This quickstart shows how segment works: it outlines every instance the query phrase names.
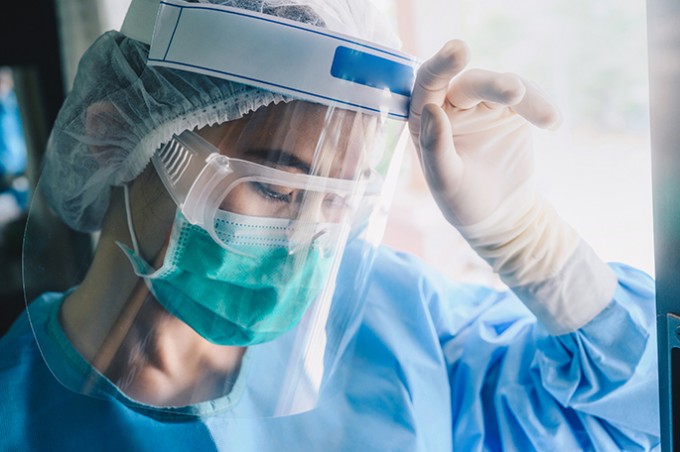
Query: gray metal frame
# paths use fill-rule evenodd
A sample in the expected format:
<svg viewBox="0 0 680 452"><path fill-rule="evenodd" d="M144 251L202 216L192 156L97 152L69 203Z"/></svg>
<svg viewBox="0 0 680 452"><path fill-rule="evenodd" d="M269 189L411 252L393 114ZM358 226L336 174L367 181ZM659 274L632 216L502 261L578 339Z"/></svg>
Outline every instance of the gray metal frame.
<svg viewBox="0 0 680 452"><path fill-rule="evenodd" d="M657 287L657 319L662 447L663 451L680 450L680 245L680 26L680 3L676 0L648 0L647 6L650 83L650 102L655 238L656 283Z"/></svg>

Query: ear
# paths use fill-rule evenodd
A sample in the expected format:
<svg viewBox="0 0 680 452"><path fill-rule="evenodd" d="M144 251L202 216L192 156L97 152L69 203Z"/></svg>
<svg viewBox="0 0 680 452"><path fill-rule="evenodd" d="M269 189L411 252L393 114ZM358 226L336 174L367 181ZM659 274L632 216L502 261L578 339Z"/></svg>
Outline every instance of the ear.
<svg viewBox="0 0 680 452"><path fill-rule="evenodd" d="M121 153L126 152L123 147L117 143L129 142L130 128L116 107L111 102L105 101L100 101L90 104L86 110L85 131L85 142L89 144L90 153L100 164L104 165L112 159L123 160Z"/></svg>

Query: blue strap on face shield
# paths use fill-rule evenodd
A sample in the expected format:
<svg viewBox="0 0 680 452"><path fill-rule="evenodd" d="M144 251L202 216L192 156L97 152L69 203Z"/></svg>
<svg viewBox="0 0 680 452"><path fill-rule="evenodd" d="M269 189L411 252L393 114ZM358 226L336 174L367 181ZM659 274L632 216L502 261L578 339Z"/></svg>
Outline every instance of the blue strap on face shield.
<svg viewBox="0 0 680 452"><path fill-rule="evenodd" d="M148 64L196 72L254 86L301 99L401 120L407 120L410 97L415 78L416 60L410 56L371 43L335 33L329 30L259 13L224 6L189 3L177 0L161 1L152 40Z"/></svg>
<svg viewBox="0 0 680 452"><path fill-rule="evenodd" d="M330 73L334 77L378 89L385 90L404 96L410 97L413 85L413 67L404 64L344 46L340 46L336 49Z"/></svg>

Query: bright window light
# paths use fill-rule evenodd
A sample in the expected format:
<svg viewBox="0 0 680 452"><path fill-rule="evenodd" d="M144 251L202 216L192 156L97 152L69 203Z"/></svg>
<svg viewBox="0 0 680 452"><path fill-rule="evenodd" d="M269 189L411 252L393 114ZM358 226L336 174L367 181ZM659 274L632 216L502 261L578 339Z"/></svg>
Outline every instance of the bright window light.
<svg viewBox="0 0 680 452"><path fill-rule="evenodd" d="M554 132L537 131L535 137L538 182L542 193L605 261L625 262L654 274L653 256L650 147L649 139L646 22L645 1L527 0L522 2L457 0L382 0L384 11L392 11L406 50L426 59L448 39L461 38L470 45L473 58L470 66L503 72L514 72L539 84L562 110L564 121L560 129ZM389 245L415 253L454 278L487 283L497 282L489 270L445 221L430 198L413 151L409 150L385 238Z"/></svg>

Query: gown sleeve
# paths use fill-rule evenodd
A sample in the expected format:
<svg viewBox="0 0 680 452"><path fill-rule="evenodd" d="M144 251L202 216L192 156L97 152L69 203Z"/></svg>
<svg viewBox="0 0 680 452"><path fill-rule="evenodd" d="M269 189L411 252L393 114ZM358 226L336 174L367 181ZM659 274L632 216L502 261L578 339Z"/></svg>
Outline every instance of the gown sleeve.
<svg viewBox="0 0 680 452"><path fill-rule="evenodd" d="M486 287L457 284L438 276L430 280L431 286L423 290L445 358L451 387L452 424L454 450L651 450L659 447L658 383L657 372L654 283L645 273L621 264L609 264L617 280L613 298L600 313L578 330L562 335L552 335L511 291L500 292Z"/></svg>

